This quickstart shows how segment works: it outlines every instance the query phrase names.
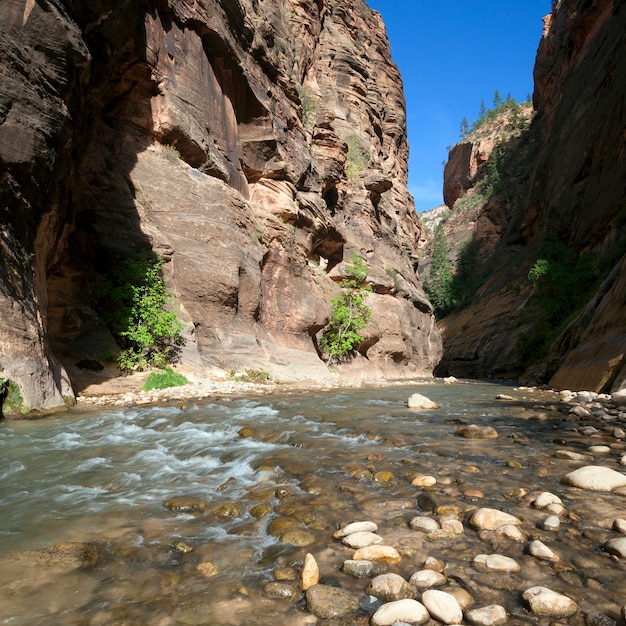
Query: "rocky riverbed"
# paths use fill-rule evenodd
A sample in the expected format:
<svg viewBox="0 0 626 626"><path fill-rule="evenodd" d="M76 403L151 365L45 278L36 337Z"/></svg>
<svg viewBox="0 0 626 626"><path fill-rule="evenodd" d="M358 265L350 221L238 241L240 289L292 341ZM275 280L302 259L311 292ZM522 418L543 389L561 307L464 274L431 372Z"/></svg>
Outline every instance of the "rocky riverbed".
<svg viewBox="0 0 626 626"><path fill-rule="evenodd" d="M84 502L81 515L64 522L64 532L49 534L46 547L21 549L3 560L0 578L0 614L7 623L82 624L222 625L267 624L336 626L438 623L476 625L566 623L575 626L611 626L625 622L626 591L626 403L615 397L462 384L419 387L439 408L407 408L407 387L291 395L187 408L153 409L138 404L139 417L114 414L109 427L121 437L123 424L132 425L132 438L119 443L127 447L144 437L141 454L119 457L99 447L98 457L119 465L116 472L99 471L101 495ZM205 468L186 475L182 484L171 477L172 461L161 455L161 469L146 461L146 473L156 473L154 486L145 483L132 494L135 509L150 495L151 505L139 513L103 508L99 527L85 512L103 498L130 497L119 476L132 467L142 475L141 456L165 446L210 413L217 424L230 420L218 443L223 453L212 474L205 469L214 454L208 438L194 448L170 449L183 473L189 462ZM38 593L39 609L27 609L32 593ZM93 427L108 433L109 423L105 418ZM87 431L77 431L75 441L88 438ZM242 458L248 458L250 469L240 470Z"/></svg>

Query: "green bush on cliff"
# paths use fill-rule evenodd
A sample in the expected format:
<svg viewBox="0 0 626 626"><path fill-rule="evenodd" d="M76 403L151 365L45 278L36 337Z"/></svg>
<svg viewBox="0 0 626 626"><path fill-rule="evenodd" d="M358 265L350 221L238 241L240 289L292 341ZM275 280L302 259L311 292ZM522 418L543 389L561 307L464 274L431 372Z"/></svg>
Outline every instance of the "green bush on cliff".
<svg viewBox="0 0 626 626"><path fill-rule="evenodd" d="M161 258L134 257L125 260L104 279L99 283L97 296L101 315L123 349L117 359L118 365L122 371L142 370L148 367L162 367L175 361L184 342L181 333L183 326L175 312L165 307L173 301L173 296L167 289L161 274L161 268L164 262Z"/></svg>
<svg viewBox="0 0 626 626"><path fill-rule="evenodd" d="M363 329L371 317L371 310L365 303L366 295L372 290L369 285L364 284L368 271L365 261L355 253L349 258L352 264L345 267L346 276L340 283L341 290L340 295L330 301L332 305L330 321L324 331L320 346L328 355L328 364L345 358L364 340L359 331Z"/></svg>

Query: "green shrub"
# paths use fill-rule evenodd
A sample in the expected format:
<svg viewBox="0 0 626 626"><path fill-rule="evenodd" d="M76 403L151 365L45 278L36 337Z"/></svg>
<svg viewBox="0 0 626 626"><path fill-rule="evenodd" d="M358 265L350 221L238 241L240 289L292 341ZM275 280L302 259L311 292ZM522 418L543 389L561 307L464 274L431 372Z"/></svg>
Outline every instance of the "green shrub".
<svg viewBox="0 0 626 626"><path fill-rule="evenodd" d="M24 415L30 412L29 407L25 405L19 385L12 381L0 378L0 416L7 414L20 414Z"/></svg>
<svg viewBox="0 0 626 626"><path fill-rule="evenodd" d="M173 163L178 162L181 158L181 154L175 146L171 145L163 145L163 151L165 156L168 161Z"/></svg>
<svg viewBox="0 0 626 626"><path fill-rule="evenodd" d="M146 392L155 389L163 389L180 386L188 384L188 381L185 376L174 371L170 368L164 368L166 369L151 372L144 384L143 388Z"/></svg>
<svg viewBox="0 0 626 626"><path fill-rule="evenodd" d="M533 288L537 289L542 279L548 274L550 266L548 261L545 259L538 259L529 271L527 276L533 287Z"/></svg>
<svg viewBox="0 0 626 626"><path fill-rule="evenodd" d="M364 284L368 271L367 265L356 253L349 258L352 264L345 267L346 276L341 282L341 294L331 301L332 306L330 322L324 331L320 346L329 354L327 364L346 358L364 340L359 331L363 329L371 317L371 309L364 304L366 296L371 290L370 286Z"/></svg>
<svg viewBox="0 0 626 626"><path fill-rule="evenodd" d="M246 369L238 374L235 370L231 370L230 375L233 380L239 382L262 383L266 383L270 381L270 375L267 371L252 369Z"/></svg>
<svg viewBox="0 0 626 626"><path fill-rule="evenodd" d="M359 137L355 134L348 136L346 143L348 147L348 150L346 158L346 169L345 169L348 180L352 180L356 179L364 168L366 167L370 160L370 156Z"/></svg>
<svg viewBox="0 0 626 626"><path fill-rule="evenodd" d="M106 278L101 281L97 289L98 306L100 313L121 346L122 351L117 358L118 365L122 371L142 370L148 367L162 367L175 361L184 342L181 333L183 326L176 313L165 308L173 299L173 295L167 290L160 271L164 261L158 258L128 258Z"/></svg>

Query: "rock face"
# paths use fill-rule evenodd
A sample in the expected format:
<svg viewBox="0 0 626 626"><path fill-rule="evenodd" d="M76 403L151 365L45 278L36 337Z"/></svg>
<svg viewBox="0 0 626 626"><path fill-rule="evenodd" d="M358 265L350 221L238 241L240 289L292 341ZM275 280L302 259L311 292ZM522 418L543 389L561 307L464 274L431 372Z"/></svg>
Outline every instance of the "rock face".
<svg viewBox="0 0 626 626"><path fill-rule="evenodd" d="M460 201L456 201L451 218L474 237L482 285L475 288L476 298L464 309L446 317L440 325L444 337L445 353L437 375L520 378L525 382L549 383L552 387L612 391L626 385L626 319L623 314L626 286L624 185L626 181L626 163L623 131L626 121L622 95L626 88L625 26L626 8L623 3L605 0L589 4L578 0L556 2L540 43L535 64L534 120L512 147L500 173L501 183L489 198L463 215L455 215ZM452 151L446 185L446 198L451 202L471 183L472 169L484 157L474 156L470 145L461 144ZM546 259L551 263L550 285L534 287L526 276L538 259Z"/></svg>
<svg viewBox="0 0 626 626"><path fill-rule="evenodd" d="M391 59L382 19L360 0L349 6L325 0L283 0L276 2L209 0L54 1L43 6L30 0L5 0L1 6L0 93L0 376L16 381L29 408L51 409L74 395L71 382L80 358L98 358L115 344L94 308L93 289L98 277L133 251L151 249L165 259L164 274L187 330L183 362L202 371L247 367L268 371L276 380L321 379L329 376L319 349L320 334L329 319L330 305L349 255L357 253L368 263L372 317L349 372L398 377L412 375L437 364L441 351L439 335L416 273L420 226L406 185L408 152L401 78Z"/></svg>

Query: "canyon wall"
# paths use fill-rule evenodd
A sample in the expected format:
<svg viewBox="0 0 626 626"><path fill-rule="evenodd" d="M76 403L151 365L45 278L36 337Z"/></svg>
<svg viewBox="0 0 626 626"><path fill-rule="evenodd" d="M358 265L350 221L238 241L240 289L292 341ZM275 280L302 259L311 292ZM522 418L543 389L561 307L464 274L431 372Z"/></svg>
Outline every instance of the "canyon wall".
<svg viewBox="0 0 626 626"><path fill-rule="evenodd" d="M100 360L117 346L93 303L97 280L120 260L141 250L153 250L165 260L163 272L186 330L181 366L201 376L243 367L267 371L276 381L332 379L318 345L345 267L354 252L368 263L372 315L355 359L340 369L346 377L411 377L435 366L441 355L441 340L417 274L420 227L407 186L407 145L402 81L391 57L382 19L361 0L349 4L331 0L131 0L121 3L110 0L2 0L0 16L0 377L18 383L27 407L48 410L73 400L82 359Z"/></svg>
<svg viewBox="0 0 626 626"><path fill-rule="evenodd" d="M478 252L480 285L472 302L440 321L446 351L437 373L473 377L519 378L527 382L550 384L555 387L609 391L626 386L626 258L626 107L626 3L620 0L560 0L546 19L535 64L534 117L531 126L510 146L493 193L464 217L459 197L472 186L477 162L471 138L455 147L445 172L446 197L456 222L471 233ZM533 284L527 274L540 260L547 261L546 270ZM484 164L490 155L482 154L479 159Z"/></svg>

